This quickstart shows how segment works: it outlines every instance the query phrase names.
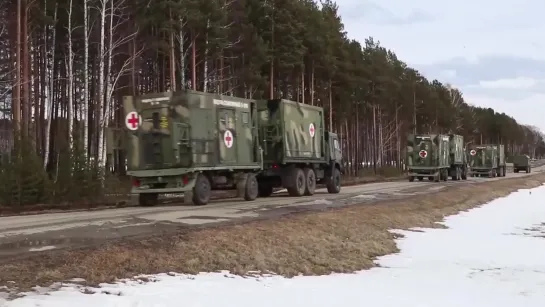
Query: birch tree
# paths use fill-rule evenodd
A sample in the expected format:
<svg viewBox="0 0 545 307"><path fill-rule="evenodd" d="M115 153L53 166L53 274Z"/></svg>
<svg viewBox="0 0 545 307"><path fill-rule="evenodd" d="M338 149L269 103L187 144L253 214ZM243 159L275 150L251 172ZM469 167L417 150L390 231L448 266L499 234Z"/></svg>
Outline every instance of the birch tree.
<svg viewBox="0 0 545 307"><path fill-rule="evenodd" d="M72 12L73 8L72 1L74 0L69 0L68 17L68 25L67 29L68 35L68 56L67 63L68 85L67 95L68 99L68 144L70 149L72 149L74 145L73 143L74 127L74 116L75 118L74 109L74 74L73 70L74 62L73 46L72 39Z"/></svg>

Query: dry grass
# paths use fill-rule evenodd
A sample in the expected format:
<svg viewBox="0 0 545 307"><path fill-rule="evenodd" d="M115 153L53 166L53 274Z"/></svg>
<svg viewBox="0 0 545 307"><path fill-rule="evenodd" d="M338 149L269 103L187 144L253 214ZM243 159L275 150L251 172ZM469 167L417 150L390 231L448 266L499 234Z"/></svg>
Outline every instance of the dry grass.
<svg viewBox="0 0 545 307"><path fill-rule="evenodd" d="M332 272L349 272L374 267L373 259L379 256L396 252L394 237L387 229L404 229L415 227L439 227L436 223L445 217L474 207L498 197L504 196L520 188L536 187L545 181L545 173L530 177L493 181L475 186L467 185L452 187L431 195L422 195L400 200L315 213L293 215L276 220L257 221L244 224L181 232L175 235L164 235L146 239L120 242L91 249L53 252L37 255L31 258L0 265L0 285L14 285L11 280L22 290L37 284L44 285L77 277L86 279L89 284L112 281L118 278L126 278L143 273L176 272L194 273L227 269L240 274L250 271L274 272L288 276L299 274L324 274Z"/></svg>

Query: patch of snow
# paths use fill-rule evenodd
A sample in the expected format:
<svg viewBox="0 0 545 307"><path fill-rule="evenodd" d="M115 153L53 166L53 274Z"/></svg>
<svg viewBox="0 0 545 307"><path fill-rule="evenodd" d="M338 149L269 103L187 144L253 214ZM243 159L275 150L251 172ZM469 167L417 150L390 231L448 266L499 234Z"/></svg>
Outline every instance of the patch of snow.
<svg viewBox="0 0 545 307"><path fill-rule="evenodd" d="M362 194L360 195L355 196L352 198L363 199L374 199L378 198L374 195Z"/></svg>
<svg viewBox="0 0 545 307"><path fill-rule="evenodd" d="M392 230L405 236L396 240L401 253L381 257L377 261L380 267L351 274L334 274L322 276L286 278L274 275L256 276L258 272L242 277L223 272L215 273L202 273L195 276L171 273L140 277L154 281L127 280L112 284L104 284L97 288L85 288L74 285L68 285L47 295L33 294L4 303L6 307L38 306L71 307L76 301L80 307L93 306L210 306L241 307L258 305L263 307L294 306L317 306L438 307L457 307L464 306L487 307L542 307L545 301L545 246L543 238L528 235L528 229L542 226L545 219L545 186L530 190L522 190L478 208L446 218L443 223L448 229L434 229L416 228L412 231Z"/></svg>
<svg viewBox="0 0 545 307"><path fill-rule="evenodd" d="M32 252L44 251L51 250L56 248L56 246L43 246L41 247L33 248L29 248L29 251Z"/></svg>
<svg viewBox="0 0 545 307"><path fill-rule="evenodd" d="M395 196L413 196L418 194L422 194L420 193L405 193L397 192L395 193L389 193L390 195Z"/></svg>

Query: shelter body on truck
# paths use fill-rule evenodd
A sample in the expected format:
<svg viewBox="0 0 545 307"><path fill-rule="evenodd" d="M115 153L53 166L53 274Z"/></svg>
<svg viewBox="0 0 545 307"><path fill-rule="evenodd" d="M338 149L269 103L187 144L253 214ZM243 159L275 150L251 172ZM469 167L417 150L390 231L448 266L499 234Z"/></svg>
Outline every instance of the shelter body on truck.
<svg viewBox="0 0 545 307"><path fill-rule="evenodd" d="M444 134L423 134L419 135L409 134L407 140L407 163L409 172L408 175L409 181L414 181L416 177L420 181L427 177L431 181L439 182L441 180L447 181L449 176L454 180L467 179L468 167L466 155L464 149L464 141L463 136L452 134L448 135Z"/></svg>
<svg viewBox="0 0 545 307"><path fill-rule="evenodd" d="M123 143L127 159L127 174L133 178L132 195L137 196L139 205L157 205L158 195L164 193L184 193L185 201L204 206L209 202L212 190L223 189L236 189L238 196L250 201L256 199L262 191L257 182L269 177L264 164L260 122L258 114L258 105L262 108L265 102L188 90L124 97L123 106L125 117L125 129L121 132L110 129L107 133L107 137L116 138L116 141L107 140L107 144L115 144ZM295 137L301 149L300 155L309 155L306 159L301 158L300 162L309 167L316 157L326 160L320 143L307 144L310 139ZM273 165L283 169L291 165L286 165L284 160L272 160L268 158L267 165ZM315 118L308 119L308 117L300 117L313 123L321 128L320 122ZM322 138L325 133L317 129L314 134ZM309 148L320 153L307 152ZM292 126L297 126L293 116ZM295 136L295 128L289 131ZM287 183L292 180L286 177ZM340 177L338 186L340 190ZM123 142L118 141L122 137Z"/></svg>
<svg viewBox="0 0 545 307"><path fill-rule="evenodd" d="M521 171L525 171L527 173L531 173L531 160L529 156L527 155L518 155L513 157L513 168L515 173L517 173Z"/></svg>
<svg viewBox="0 0 545 307"><path fill-rule="evenodd" d="M478 176L495 177L506 177L506 172L505 147L501 144L484 144L480 145L472 145L469 147L470 169L470 174L474 177Z"/></svg>
<svg viewBox="0 0 545 307"><path fill-rule="evenodd" d="M329 193L339 193L341 188L342 154L337 134L325 130L324 112L323 108L282 99L257 101L259 132L259 137L263 151L264 170L258 176L261 197L270 196L274 187L285 187L291 196L313 195L316 188L316 183L325 183Z"/></svg>

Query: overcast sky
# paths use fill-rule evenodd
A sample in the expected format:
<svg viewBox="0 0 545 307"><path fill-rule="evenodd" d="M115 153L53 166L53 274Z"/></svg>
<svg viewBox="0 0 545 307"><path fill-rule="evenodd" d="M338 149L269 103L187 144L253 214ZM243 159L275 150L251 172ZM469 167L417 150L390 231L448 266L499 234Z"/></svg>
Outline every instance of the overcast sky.
<svg viewBox="0 0 545 307"><path fill-rule="evenodd" d="M464 0L452 1L414 0L410 1L394 0L367 1L363 0L337 0L348 36L363 43L364 39L370 36L387 48L392 49L402 61L417 69L429 79L437 78L442 82L448 82L461 89L467 102L480 106L491 107L500 112L505 112L524 124L535 125L545 132L545 18L542 14L545 10L545 1L535 0L501 1L483 0Z"/></svg>

